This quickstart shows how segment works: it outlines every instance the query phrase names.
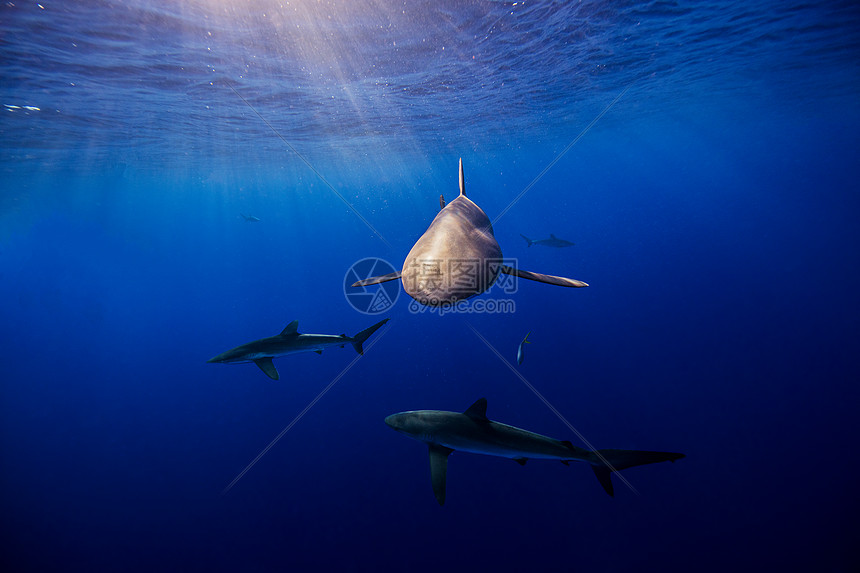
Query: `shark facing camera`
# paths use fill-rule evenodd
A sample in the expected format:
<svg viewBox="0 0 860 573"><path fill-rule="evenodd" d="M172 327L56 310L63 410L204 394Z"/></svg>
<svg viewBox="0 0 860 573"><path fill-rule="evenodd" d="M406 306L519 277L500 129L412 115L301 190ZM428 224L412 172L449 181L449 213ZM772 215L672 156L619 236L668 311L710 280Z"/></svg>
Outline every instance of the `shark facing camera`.
<svg viewBox="0 0 860 573"><path fill-rule="evenodd" d="M459 163L459 196L448 204L440 197L441 209L425 232L414 245L408 254L400 272L391 272L357 281L350 286L363 287L401 279L404 291L419 303L429 306L436 306L461 301L485 292L504 274L557 286L580 288L590 286L579 280L525 271L502 263L502 251L495 237L491 221L484 211L466 195L462 158ZM459 274L459 265L464 261L478 262L474 267L474 280L467 284L450 280Z"/></svg>

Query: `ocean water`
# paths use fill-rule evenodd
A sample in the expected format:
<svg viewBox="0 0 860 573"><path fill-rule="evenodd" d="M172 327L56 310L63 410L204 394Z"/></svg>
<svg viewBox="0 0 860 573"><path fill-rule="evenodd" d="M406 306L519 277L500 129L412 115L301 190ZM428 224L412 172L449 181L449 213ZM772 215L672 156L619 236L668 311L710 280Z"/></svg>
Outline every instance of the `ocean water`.
<svg viewBox="0 0 860 573"><path fill-rule="evenodd" d="M857 416L860 409L860 9L855 2L741 1L425 2L25 1L0 5L0 545L3 571L631 571L854 571L858 569ZM491 218L503 253L524 269L585 280L590 288L568 289L521 280L471 299L478 304L450 313L417 312L405 292L380 314L362 314L345 294L344 278L355 262L374 256L398 267L438 211L438 196L456 197L458 159L463 158L467 193ZM426 446L386 428L385 415L414 409L462 410L486 396L489 418L584 446L574 429L596 447L683 452L686 459L625 470L611 499L585 465L534 460L521 467L507 459L456 452L449 458L447 503L440 508L431 491ZM208 364L205 360L238 344L278 333L294 319L303 333L352 334L390 317L359 356L349 347L274 359L282 378L273 382L252 364ZM551 233L577 244L569 248L529 247L520 235L545 239ZM516 366L517 346L530 331L524 364Z"/></svg>

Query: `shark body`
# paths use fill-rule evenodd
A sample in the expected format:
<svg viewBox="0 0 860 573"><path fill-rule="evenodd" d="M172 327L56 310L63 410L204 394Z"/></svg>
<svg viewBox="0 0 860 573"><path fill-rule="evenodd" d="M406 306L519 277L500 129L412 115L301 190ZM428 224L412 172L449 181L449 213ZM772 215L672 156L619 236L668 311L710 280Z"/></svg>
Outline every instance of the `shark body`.
<svg viewBox="0 0 860 573"><path fill-rule="evenodd" d="M479 206L466 196L462 159L459 165L459 196L447 204L440 195L440 211L407 255L401 271L357 281L351 286L362 287L398 279L402 280L404 290L415 300L428 306L442 306L452 304L482 293L489 289L502 273L549 284L568 287L586 287L590 285L582 281L521 270L502 264L502 250L495 238L491 221Z"/></svg>
<svg viewBox="0 0 860 573"><path fill-rule="evenodd" d="M446 494L447 457L454 451L461 451L510 458L523 465L530 459L547 459L560 461L566 465L572 461L586 462L590 465L601 485L610 496L615 495L610 473L631 467L683 458L685 454L666 452L609 449L592 451L577 447L567 440L558 440L532 432L490 420L486 416L487 401L482 397L463 413L446 411L426 410L403 412L385 417L385 423L400 433L428 444L430 461L432 487L438 503L444 505Z"/></svg>
<svg viewBox="0 0 860 573"><path fill-rule="evenodd" d="M359 354L363 354L363 343L377 330L390 319L386 319L358 333L353 338L346 335L308 334L298 333L298 320L293 321L278 335L257 340L241 345L220 354L208 360L209 363L242 363L253 362L268 376L274 380L279 380L279 374L272 361L273 358L299 353L314 352L321 354L324 349L332 347L343 347L348 343L352 345Z"/></svg>
<svg viewBox="0 0 860 573"><path fill-rule="evenodd" d="M519 235L526 240L528 248L535 245L559 248L574 246L575 243L562 239L558 238L553 234L550 234L550 238L546 239L533 240L521 234Z"/></svg>

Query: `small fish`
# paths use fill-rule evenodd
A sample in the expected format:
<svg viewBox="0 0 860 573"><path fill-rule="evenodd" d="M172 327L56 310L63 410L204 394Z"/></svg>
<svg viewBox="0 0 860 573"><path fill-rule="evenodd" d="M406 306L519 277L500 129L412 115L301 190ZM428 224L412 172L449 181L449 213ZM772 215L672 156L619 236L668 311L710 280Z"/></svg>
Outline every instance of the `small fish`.
<svg viewBox="0 0 860 573"><path fill-rule="evenodd" d="M518 365L522 364L524 357L524 344L532 344L528 339L530 332L530 330L521 342L518 348L517 357L517 361Z"/></svg>

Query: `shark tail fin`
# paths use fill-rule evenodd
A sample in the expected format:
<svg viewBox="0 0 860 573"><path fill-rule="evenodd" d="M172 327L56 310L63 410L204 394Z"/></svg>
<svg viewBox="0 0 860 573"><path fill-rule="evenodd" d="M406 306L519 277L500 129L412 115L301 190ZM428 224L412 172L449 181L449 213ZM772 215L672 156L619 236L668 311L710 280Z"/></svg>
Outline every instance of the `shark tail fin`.
<svg viewBox="0 0 860 573"><path fill-rule="evenodd" d="M363 344L372 334L390 320L387 318L356 334L352 340L352 344L358 354L363 355Z"/></svg>
<svg viewBox="0 0 860 573"><path fill-rule="evenodd" d="M614 492L611 476L612 471L620 471L632 467L668 461L672 462L685 457L685 454L666 452L608 449L597 451L609 465L611 469L601 461L596 461L596 465L592 465L593 472L608 495L613 496Z"/></svg>
<svg viewBox="0 0 860 573"><path fill-rule="evenodd" d="M527 246L530 247L534 244L534 241L522 234L519 235L523 238L524 238L527 243Z"/></svg>

